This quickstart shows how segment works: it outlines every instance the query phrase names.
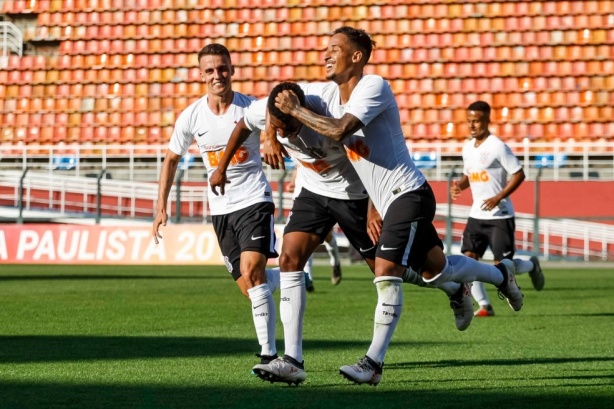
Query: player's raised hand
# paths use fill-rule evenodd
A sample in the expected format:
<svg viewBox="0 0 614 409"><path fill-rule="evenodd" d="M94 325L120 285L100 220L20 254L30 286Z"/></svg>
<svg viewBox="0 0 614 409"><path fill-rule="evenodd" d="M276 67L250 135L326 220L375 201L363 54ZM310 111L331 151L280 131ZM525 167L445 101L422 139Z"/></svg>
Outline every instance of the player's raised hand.
<svg viewBox="0 0 614 409"><path fill-rule="evenodd" d="M279 109L285 114L289 114L296 108L300 107L300 102L296 94L289 90L284 90L277 95L275 99L275 106Z"/></svg>
<svg viewBox="0 0 614 409"><path fill-rule="evenodd" d="M217 191L217 187L221 188L219 194L224 195L225 193L225 184L231 182L227 181L226 172L222 172L218 169L215 169L209 178L209 184L213 193L217 196L219 195Z"/></svg>

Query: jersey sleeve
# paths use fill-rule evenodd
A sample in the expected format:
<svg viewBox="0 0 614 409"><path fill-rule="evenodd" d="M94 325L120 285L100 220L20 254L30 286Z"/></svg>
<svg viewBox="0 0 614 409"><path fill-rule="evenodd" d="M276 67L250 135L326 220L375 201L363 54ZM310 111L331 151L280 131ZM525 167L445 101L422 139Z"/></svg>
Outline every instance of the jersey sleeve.
<svg viewBox="0 0 614 409"><path fill-rule="evenodd" d="M501 142L501 146L498 153L499 155L499 160L502 166L506 171L510 175L515 173L519 171L522 167L518 159L511 150L507 144Z"/></svg>
<svg viewBox="0 0 614 409"><path fill-rule="evenodd" d="M345 113L349 113L356 117L365 125L369 124L371 121L387 108L390 102L390 98L395 99L387 83L380 76L368 76L363 78L359 87L354 90L346 106Z"/></svg>
<svg viewBox="0 0 614 409"><path fill-rule="evenodd" d="M257 129L262 130L265 128L266 116L266 110L268 98L264 98L254 102L245 110L243 119L246 126L251 132Z"/></svg>
<svg viewBox="0 0 614 409"><path fill-rule="evenodd" d="M174 129L169 144L168 149L178 155L182 156L186 154L194 139L194 136L190 129L190 110L184 110L179 116L175 124Z"/></svg>

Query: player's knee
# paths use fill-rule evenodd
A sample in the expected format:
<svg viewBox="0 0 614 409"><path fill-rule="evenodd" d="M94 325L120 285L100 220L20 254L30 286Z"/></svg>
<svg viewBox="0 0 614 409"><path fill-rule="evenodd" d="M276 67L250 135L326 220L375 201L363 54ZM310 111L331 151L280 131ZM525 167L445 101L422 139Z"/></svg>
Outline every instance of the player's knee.
<svg viewBox="0 0 614 409"><path fill-rule="evenodd" d="M281 271L299 271L303 270L306 261L302 261L301 258L296 255L286 253L282 253L279 258L279 264Z"/></svg>

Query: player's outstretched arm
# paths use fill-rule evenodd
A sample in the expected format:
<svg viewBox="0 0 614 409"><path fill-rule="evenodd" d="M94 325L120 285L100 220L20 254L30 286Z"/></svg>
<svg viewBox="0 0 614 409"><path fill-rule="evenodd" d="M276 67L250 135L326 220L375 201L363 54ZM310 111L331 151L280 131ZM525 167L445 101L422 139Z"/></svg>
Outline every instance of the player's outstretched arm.
<svg viewBox="0 0 614 409"><path fill-rule="evenodd" d="M246 126L245 122L242 118L236 125L232 132L222 156L216 169L209 177L209 184L213 193L218 196L217 188L220 187L220 192L223 196L225 192L225 183L231 183L227 181L226 174L227 169L232 159L239 148L251 134L251 130Z"/></svg>
<svg viewBox="0 0 614 409"><path fill-rule="evenodd" d="M181 159L181 156L167 149L160 176L156 215L153 223L152 234L155 243L158 244L162 236L159 230L161 226L166 226L168 218L167 211L166 213L168 198L178 165Z"/></svg>
<svg viewBox="0 0 614 409"><path fill-rule="evenodd" d="M284 146L277 140L277 130L271 125L269 112L267 108L266 112L265 127L261 134L263 141L263 161L274 169L285 169L284 157L290 157Z"/></svg>

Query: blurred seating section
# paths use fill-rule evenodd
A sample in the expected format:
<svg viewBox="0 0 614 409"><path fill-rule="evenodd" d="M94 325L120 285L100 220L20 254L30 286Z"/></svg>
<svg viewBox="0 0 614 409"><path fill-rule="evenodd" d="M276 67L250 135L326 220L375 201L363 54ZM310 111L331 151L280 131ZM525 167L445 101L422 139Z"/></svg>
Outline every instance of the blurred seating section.
<svg viewBox="0 0 614 409"><path fill-rule="evenodd" d="M387 78L397 98L405 137L413 141L464 140L468 134L464 116L467 105L479 99L489 102L494 109L492 130L507 141L565 141L570 139L611 142L614 138L614 0L577 1L365 0L15 0L3 0L0 19L17 27L23 34L23 53L0 52L0 143L19 146L34 144L68 145L131 144L147 145L167 143L179 113L207 91L200 77L196 55L201 48L211 42L223 43L230 49L235 67L235 90L262 98L278 81L324 81L323 58L329 34L343 24L365 29L377 43L367 71Z"/></svg>

